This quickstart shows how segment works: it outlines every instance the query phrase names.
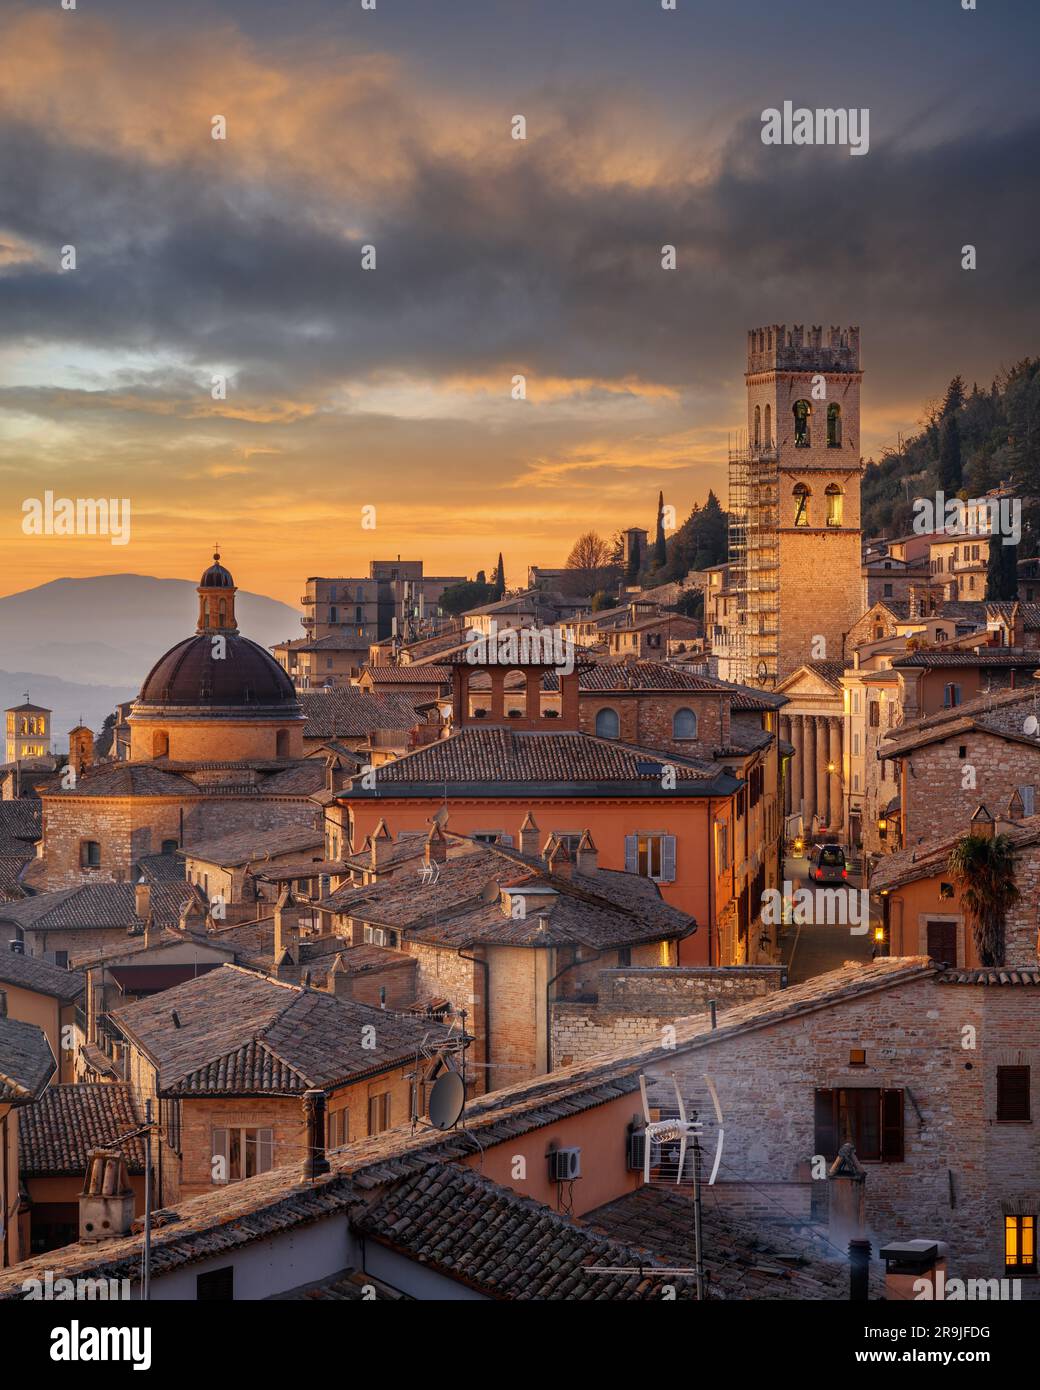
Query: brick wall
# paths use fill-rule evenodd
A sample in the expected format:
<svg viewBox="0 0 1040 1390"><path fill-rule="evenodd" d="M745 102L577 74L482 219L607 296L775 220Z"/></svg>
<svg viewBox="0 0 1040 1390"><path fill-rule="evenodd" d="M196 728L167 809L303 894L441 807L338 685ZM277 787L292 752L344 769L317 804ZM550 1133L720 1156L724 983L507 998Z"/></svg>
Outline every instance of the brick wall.
<svg viewBox="0 0 1040 1390"><path fill-rule="evenodd" d="M967 831L970 817L981 801L995 818L1003 813L1014 790L1021 785L1032 785L1040 789L1040 747L1006 741L993 735L972 731L909 753L913 771L907 770L903 780L906 791L905 842L908 846ZM970 786L972 774L964 769L974 769L974 786Z"/></svg>
<svg viewBox="0 0 1040 1390"><path fill-rule="evenodd" d="M948 1242L950 1277L1003 1277L1003 1203L1021 1204L1015 1209L1040 1215L1040 1044L1040 989L1031 986L1009 987L941 985L925 978L679 1054L651 1068L660 1081L651 1091L651 1103L666 1104L674 1071L688 1106L710 1113L711 1105L703 1078L707 1072L717 1088L724 1116L725 1140L721 1176L725 1182L750 1184L799 1182L816 1149L814 1098L815 1088L878 1087L903 1089L904 1161L867 1163L866 1212L874 1249L887 1241L923 1238ZM996 1070L999 1065L1029 1065L1032 1069L1032 1123L996 1123ZM866 1049L866 1066L849 1066L851 1048Z"/></svg>

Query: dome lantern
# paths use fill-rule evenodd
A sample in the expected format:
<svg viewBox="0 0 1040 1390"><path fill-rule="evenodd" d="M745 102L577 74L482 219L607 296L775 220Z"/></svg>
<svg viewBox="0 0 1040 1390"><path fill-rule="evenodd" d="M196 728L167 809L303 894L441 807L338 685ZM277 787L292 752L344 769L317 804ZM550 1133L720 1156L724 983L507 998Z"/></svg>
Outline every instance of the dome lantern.
<svg viewBox="0 0 1040 1390"><path fill-rule="evenodd" d="M220 564L220 551L215 549L212 564L203 574L197 590L199 597L199 616L197 632L201 634L237 632L234 597L237 590L230 572Z"/></svg>

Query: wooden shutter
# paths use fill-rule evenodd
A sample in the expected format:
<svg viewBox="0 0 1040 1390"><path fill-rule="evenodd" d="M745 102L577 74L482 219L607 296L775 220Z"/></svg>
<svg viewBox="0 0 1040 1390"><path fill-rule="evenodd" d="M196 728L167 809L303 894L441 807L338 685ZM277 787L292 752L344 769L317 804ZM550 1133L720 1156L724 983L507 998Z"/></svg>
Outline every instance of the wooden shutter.
<svg viewBox="0 0 1040 1390"><path fill-rule="evenodd" d="M1030 1066L998 1066L997 1071L997 1121L1028 1121L1030 1117Z"/></svg>
<svg viewBox="0 0 1040 1390"><path fill-rule="evenodd" d="M270 1171L273 1166L273 1130L269 1128L260 1128L258 1132L258 1173Z"/></svg>
<svg viewBox="0 0 1040 1390"><path fill-rule="evenodd" d="M212 1180L216 1183L226 1183L230 1180L229 1165L228 1134L227 1128L213 1128L212 1133Z"/></svg>
<svg viewBox="0 0 1040 1390"><path fill-rule="evenodd" d="M830 1089L817 1089L815 1093L815 1152L824 1156L829 1160L837 1156L838 1143L835 1116L835 1092Z"/></svg>
<svg viewBox="0 0 1040 1390"><path fill-rule="evenodd" d="M662 852L660 882L673 882L675 878L676 852L676 837L672 835L663 835L662 840Z"/></svg>
<svg viewBox="0 0 1040 1390"><path fill-rule="evenodd" d="M886 1089L881 1092L881 1161L886 1162L903 1161L904 1154L903 1112L904 1108L904 1093L902 1089Z"/></svg>
<svg viewBox="0 0 1040 1390"><path fill-rule="evenodd" d="M625 871L631 873L638 873L638 835L625 835Z"/></svg>

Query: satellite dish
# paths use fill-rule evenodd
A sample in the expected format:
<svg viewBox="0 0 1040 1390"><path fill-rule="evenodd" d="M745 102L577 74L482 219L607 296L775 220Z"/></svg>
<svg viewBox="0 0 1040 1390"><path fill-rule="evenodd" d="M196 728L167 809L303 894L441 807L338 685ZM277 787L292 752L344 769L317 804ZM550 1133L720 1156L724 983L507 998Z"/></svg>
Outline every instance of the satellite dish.
<svg viewBox="0 0 1040 1390"><path fill-rule="evenodd" d="M1024 731L1026 735L1031 737L1036 736L1040 728L1040 721L1035 715L1031 715L1026 718L1024 725Z"/></svg>
<svg viewBox="0 0 1040 1390"><path fill-rule="evenodd" d="M429 1117L432 1124L440 1130L448 1130L455 1126L461 1116L465 1102L465 1087L461 1076L455 1071L447 1070L436 1081L431 1091L429 1107Z"/></svg>

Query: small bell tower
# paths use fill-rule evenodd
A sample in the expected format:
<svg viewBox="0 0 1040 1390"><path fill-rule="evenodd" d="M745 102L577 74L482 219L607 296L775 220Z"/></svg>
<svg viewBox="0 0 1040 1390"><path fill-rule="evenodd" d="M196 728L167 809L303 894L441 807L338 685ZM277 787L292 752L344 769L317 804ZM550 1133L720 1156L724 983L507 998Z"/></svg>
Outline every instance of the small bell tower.
<svg viewBox="0 0 1040 1390"><path fill-rule="evenodd" d="M203 574L198 587L199 607L198 634L238 632L235 612L235 595L237 590L230 572L220 564L220 550L215 549L212 564Z"/></svg>

